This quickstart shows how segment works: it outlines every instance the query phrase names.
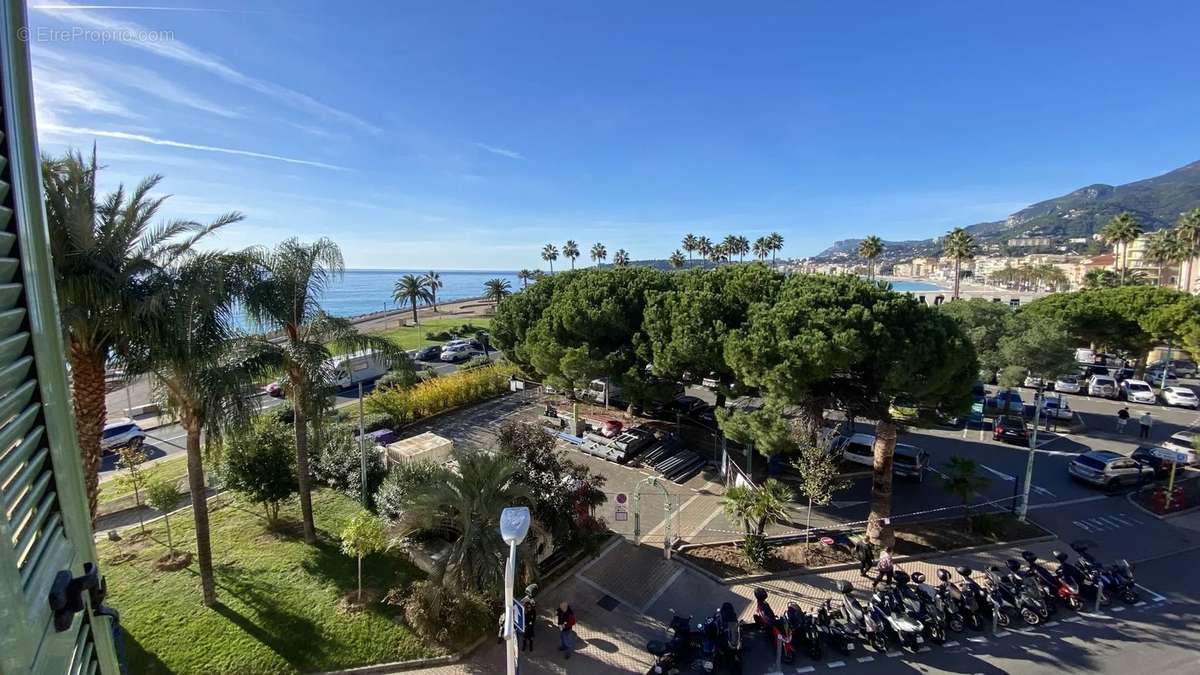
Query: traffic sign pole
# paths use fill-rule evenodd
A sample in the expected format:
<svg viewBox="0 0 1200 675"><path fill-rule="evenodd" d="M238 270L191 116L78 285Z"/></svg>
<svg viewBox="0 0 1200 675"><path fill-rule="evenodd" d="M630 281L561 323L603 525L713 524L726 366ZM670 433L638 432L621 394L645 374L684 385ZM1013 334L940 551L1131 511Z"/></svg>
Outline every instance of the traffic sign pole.
<svg viewBox="0 0 1200 675"><path fill-rule="evenodd" d="M1170 510L1171 501L1173 493L1173 487L1175 479L1177 463L1172 460L1164 506L1164 511Z"/></svg>

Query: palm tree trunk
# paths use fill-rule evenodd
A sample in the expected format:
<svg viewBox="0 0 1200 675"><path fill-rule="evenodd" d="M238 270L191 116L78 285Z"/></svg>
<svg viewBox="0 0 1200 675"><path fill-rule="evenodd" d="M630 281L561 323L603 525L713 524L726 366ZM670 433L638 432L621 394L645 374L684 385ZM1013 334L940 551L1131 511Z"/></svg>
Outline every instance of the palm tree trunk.
<svg viewBox="0 0 1200 675"><path fill-rule="evenodd" d="M1123 286L1126 282L1127 272L1127 264L1128 242L1122 242L1121 267L1121 282Z"/></svg>
<svg viewBox="0 0 1200 675"><path fill-rule="evenodd" d="M317 543L313 518L308 453L308 445L307 422L304 407L301 402L304 394L303 389L294 389L293 409L296 440L297 470L297 478L298 490L302 513L304 536L306 543L312 545Z"/></svg>
<svg viewBox="0 0 1200 675"><path fill-rule="evenodd" d="M88 349L72 338L69 353L72 370L72 386L73 404L87 498L93 526L95 521L98 504L98 472L101 460L100 438L107 416L104 363L103 356Z"/></svg>
<svg viewBox="0 0 1200 675"><path fill-rule="evenodd" d="M418 322L417 321L417 310L416 297L415 296L411 297L410 296L412 314L414 323Z"/></svg>
<svg viewBox="0 0 1200 675"><path fill-rule="evenodd" d="M960 290L960 270L961 260L956 257L955 260L955 275L954 284L953 299L958 299Z"/></svg>
<svg viewBox="0 0 1200 675"><path fill-rule="evenodd" d="M201 451L201 430L199 422L191 414L181 415L186 434L186 447L189 488L194 519L198 564L204 605L211 607L217 603L214 578L206 490Z"/></svg>
<svg viewBox="0 0 1200 675"><path fill-rule="evenodd" d="M892 491L892 479L893 457L897 433L897 424L891 420L881 419L876 424L871 502L867 526L867 534L871 542L877 546L886 547L894 545L894 532L892 524L883 521L890 518L890 511Z"/></svg>
<svg viewBox="0 0 1200 675"><path fill-rule="evenodd" d="M434 313L438 312L438 308L436 298L436 291L435 287L430 289L431 297L431 302Z"/></svg>

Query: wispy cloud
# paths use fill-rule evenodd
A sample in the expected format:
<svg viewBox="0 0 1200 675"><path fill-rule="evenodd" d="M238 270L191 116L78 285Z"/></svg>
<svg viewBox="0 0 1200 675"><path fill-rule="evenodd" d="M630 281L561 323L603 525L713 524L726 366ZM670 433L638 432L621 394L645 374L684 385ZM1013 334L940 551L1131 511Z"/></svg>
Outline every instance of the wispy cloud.
<svg viewBox="0 0 1200 675"><path fill-rule="evenodd" d="M526 159L524 155L516 151L508 149L502 147L494 146L480 142L476 142L474 145L490 153L513 159L522 160Z"/></svg>
<svg viewBox="0 0 1200 675"><path fill-rule="evenodd" d="M47 131L125 140L154 145L264 159L338 171L351 171L351 169L322 162L288 157L233 148L228 148L176 141L120 131L103 130L54 124L48 124L41 127Z"/></svg>
<svg viewBox="0 0 1200 675"><path fill-rule="evenodd" d="M142 116L130 110L119 101L114 99L85 79L78 78L70 71L47 66L35 62L33 69L33 76L36 95L35 99L40 117L47 119L57 119L61 111L76 110L91 114L106 114L129 119L140 119Z"/></svg>
<svg viewBox="0 0 1200 675"><path fill-rule="evenodd" d="M153 54L205 70L232 83L274 98L292 107L342 122L373 133L381 132L379 128L352 114L323 103L307 95L284 86L247 75L230 66L217 57L192 47L177 39L164 40L136 40L121 43ZM78 6L62 3L57 5L34 7L38 11L51 16L65 23L73 23L96 29L133 34L143 33L147 30L136 23L117 20Z"/></svg>

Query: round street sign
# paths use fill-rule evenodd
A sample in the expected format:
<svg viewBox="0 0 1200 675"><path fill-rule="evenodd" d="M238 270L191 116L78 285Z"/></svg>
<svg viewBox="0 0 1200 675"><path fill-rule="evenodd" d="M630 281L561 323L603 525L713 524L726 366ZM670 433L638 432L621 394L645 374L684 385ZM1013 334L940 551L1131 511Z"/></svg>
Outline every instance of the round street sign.
<svg viewBox="0 0 1200 675"><path fill-rule="evenodd" d="M819 541L824 545L828 546L832 546L835 542L833 538L826 536L822 536Z"/></svg>
<svg viewBox="0 0 1200 675"><path fill-rule="evenodd" d="M624 504L627 500L626 493L618 493L616 496L616 502L619 504Z"/></svg>

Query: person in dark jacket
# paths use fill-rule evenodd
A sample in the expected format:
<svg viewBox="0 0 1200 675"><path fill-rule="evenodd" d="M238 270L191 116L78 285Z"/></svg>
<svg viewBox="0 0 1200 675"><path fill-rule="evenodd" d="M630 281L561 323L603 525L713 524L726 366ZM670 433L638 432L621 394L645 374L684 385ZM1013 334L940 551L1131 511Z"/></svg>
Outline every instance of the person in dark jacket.
<svg viewBox="0 0 1200 675"><path fill-rule="evenodd" d="M576 623L575 613L567 601L563 600L560 604L557 610L557 623L560 629L560 640L559 651L564 651L564 658L569 659L571 655L574 639L574 627Z"/></svg>
<svg viewBox="0 0 1200 675"><path fill-rule="evenodd" d="M537 619L536 615L537 609L536 601L532 598L532 592L527 592L526 597L522 599L523 613L525 622L523 627L522 640L522 648L524 651L531 652L533 648Z"/></svg>
<svg viewBox="0 0 1200 675"><path fill-rule="evenodd" d="M864 577L868 577L868 572L874 565L874 554L872 545L867 537L864 536L855 543L855 555L860 564L860 575Z"/></svg>

